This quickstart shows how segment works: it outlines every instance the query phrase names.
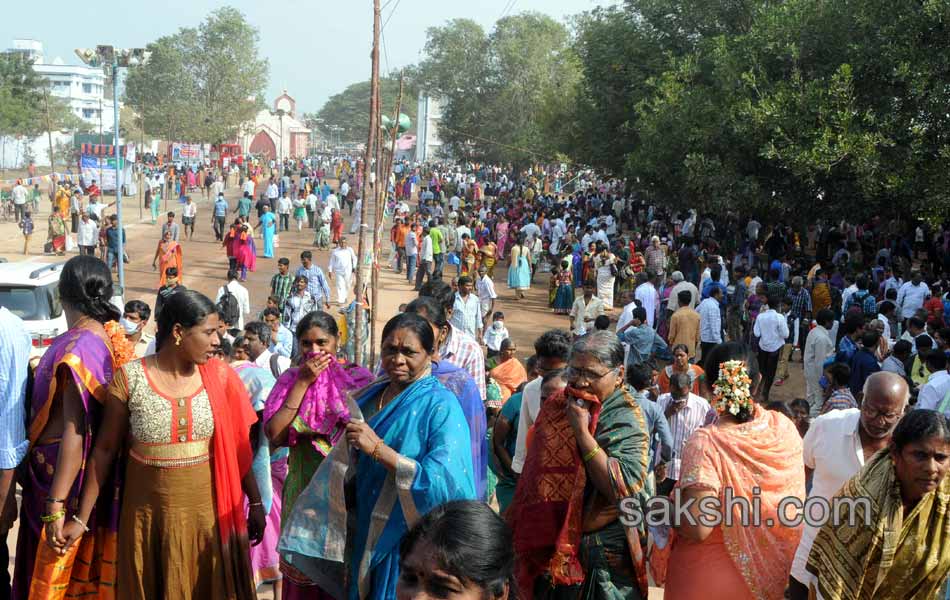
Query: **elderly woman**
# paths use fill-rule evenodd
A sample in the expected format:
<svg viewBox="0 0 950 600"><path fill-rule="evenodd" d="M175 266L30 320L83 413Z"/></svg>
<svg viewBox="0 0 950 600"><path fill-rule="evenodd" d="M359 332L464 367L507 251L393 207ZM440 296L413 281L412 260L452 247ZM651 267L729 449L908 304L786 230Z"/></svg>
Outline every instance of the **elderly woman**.
<svg viewBox="0 0 950 600"><path fill-rule="evenodd" d="M468 427L458 401L432 374L431 356L436 345L431 325L417 314L403 313L391 319L382 331L382 366L386 377L350 395L350 419L344 436L321 464L307 488L302 492L284 529L280 547L288 562L335 598L393 598L400 575L400 540L410 527L431 510L446 501L476 498ZM346 496L352 499L352 504L340 501Z"/></svg>
<svg viewBox="0 0 950 600"><path fill-rule="evenodd" d="M827 600L862 599L889 600L901 598L935 598L942 590L950 569L950 522L946 516L950 499L950 481L946 477L950 462L950 425L944 415L935 411L919 409L905 415L895 429L888 449L879 451L837 494L844 498L868 498L869 502L840 505L841 511L834 522L827 522L819 532L808 559L807 570L817 578L811 585L817 598Z"/></svg>
<svg viewBox="0 0 950 600"><path fill-rule="evenodd" d="M718 499L720 506L726 506L724 498L730 492L734 498L757 499L760 503L759 518L778 522L778 510L783 499L794 496L804 501L805 489L802 440L794 424L785 416L754 403L746 362L747 350L740 344L732 342L714 347L706 361L707 385L711 386L711 404L719 416L716 425L695 430L684 446L678 484L684 502L693 501L689 511L693 518L683 520L678 527L669 563L665 596L669 600L779 600L783 598L787 576L801 536L801 527L748 527L742 524L742 508L732 504L732 518L712 527L699 518L701 501L706 498Z"/></svg>
<svg viewBox="0 0 950 600"><path fill-rule="evenodd" d="M514 527L514 547L519 556L518 581L521 592L529 600L535 595L574 593L587 600L615 598L646 598L648 594L641 542L642 529L628 529L619 519L618 503L623 499L634 502L636 510L644 510L647 497L644 486L648 470L649 436L643 412L624 383L624 349L615 333L599 330L579 339L574 345L567 374L568 388L547 399L541 407L529 444L527 457L508 516ZM564 439L573 439L574 443L565 448Z"/></svg>

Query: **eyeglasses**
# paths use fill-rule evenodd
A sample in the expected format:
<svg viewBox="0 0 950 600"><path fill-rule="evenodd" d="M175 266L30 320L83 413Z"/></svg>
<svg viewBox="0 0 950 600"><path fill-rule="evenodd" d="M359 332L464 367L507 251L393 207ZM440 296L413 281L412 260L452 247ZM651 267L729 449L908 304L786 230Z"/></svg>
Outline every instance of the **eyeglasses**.
<svg viewBox="0 0 950 600"><path fill-rule="evenodd" d="M571 382L575 382L582 379L588 383L594 383L602 379L617 370L615 368L601 374L597 374L585 369L576 369L570 366L566 371L566 379Z"/></svg>
<svg viewBox="0 0 950 600"><path fill-rule="evenodd" d="M904 414L900 412L894 413L884 413L874 409L870 409L865 403L861 408L861 411L871 420L875 420L882 418L887 422L897 422Z"/></svg>

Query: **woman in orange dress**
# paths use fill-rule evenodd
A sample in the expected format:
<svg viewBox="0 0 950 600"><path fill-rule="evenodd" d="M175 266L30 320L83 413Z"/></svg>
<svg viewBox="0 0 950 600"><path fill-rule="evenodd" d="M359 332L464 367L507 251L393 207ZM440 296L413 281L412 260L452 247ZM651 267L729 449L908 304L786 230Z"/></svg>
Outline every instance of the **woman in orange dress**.
<svg viewBox="0 0 950 600"><path fill-rule="evenodd" d="M683 344L676 344L672 349L673 359L673 363L667 366L660 371L657 382L661 393L665 394L670 392L670 379L674 373L684 373L689 377L691 384L690 392L697 395L701 395L701 387L705 378L703 369L699 365L689 364L689 357L688 348Z"/></svg>
<svg viewBox="0 0 950 600"><path fill-rule="evenodd" d="M745 359L747 349L739 343L727 343L714 347L706 363L707 381L713 381L711 403L720 416L715 425L696 430L684 445L679 483L683 501L694 500L690 512L694 521L684 519L678 526L670 558L664 597L668 600L782 600L791 564L801 536L801 526L791 527L778 524L779 501L792 495L804 502L805 487L801 437L792 421L779 412L767 410L753 402ZM756 499L760 504L757 514L732 505L732 522L709 527L697 519L701 498L715 497L723 507L727 490L735 498ZM744 513L761 519L762 526L746 526ZM785 517L794 518L794 512L788 511ZM765 526L770 518L776 526Z"/></svg>
<svg viewBox="0 0 950 600"><path fill-rule="evenodd" d="M166 269L170 267L176 267L178 271L179 282L183 277L182 249L180 244L172 239L171 231L166 231L162 239L157 246L155 255L153 259L153 270L155 270L157 262L160 273L160 278L159 287L166 285Z"/></svg>
<svg viewBox="0 0 950 600"><path fill-rule="evenodd" d="M515 356L517 349L510 337L501 342L498 362L496 366L489 371L489 375L500 387L502 403L508 400L513 393L528 379L526 370Z"/></svg>

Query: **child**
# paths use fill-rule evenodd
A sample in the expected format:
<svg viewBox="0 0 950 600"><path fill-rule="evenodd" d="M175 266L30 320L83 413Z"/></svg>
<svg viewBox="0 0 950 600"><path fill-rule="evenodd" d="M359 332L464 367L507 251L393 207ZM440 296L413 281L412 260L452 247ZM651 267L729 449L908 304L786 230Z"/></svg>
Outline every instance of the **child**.
<svg viewBox="0 0 950 600"><path fill-rule="evenodd" d="M263 321L266 310L272 308L278 310L280 309L280 301L278 297L272 295L267 298L265 309L261 311L259 315L258 320Z"/></svg>
<svg viewBox="0 0 950 600"><path fill-rule="evenodd" d="M34 224L31 216L33 212L27 210L19 224L19 225L24 237L24 245L23 254L26 255L29 253L29 244L34 228Z"/></svg>
<svg viewBox="0 0 950 600"><path fill-rule="evenodd" d="M509 333L504 324L504 314L500 311L496 311L493 315L493 322L491 327L486 330L483 336L483 340L488 349L488 358L492 358L498 355L500 351L501 342L509 337Z"/></svg>

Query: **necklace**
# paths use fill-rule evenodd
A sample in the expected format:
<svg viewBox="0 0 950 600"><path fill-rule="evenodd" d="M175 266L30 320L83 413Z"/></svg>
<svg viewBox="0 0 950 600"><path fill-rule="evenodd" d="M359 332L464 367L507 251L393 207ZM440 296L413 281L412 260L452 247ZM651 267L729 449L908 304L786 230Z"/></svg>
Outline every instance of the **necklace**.
<svg viewBox="0 0 950 600"><path fill-rule="evenodd" d="M396 394L390 392L391 387L387 385L387 388L381 393L378 402L377 400L376 413L380 412L384 406L388 404L395 396ZM390 395L392 397L387 398L386 395Z"/></svg>

